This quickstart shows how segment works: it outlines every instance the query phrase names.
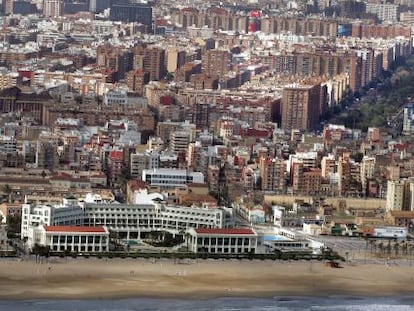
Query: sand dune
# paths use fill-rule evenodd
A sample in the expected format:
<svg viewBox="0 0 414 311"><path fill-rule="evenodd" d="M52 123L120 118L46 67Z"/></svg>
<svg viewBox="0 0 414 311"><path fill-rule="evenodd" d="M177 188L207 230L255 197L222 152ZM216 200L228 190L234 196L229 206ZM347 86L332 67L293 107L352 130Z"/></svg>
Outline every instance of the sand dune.
<svg viewBox="0 0 414 311"><path fill-rule="evenodd" d="M63 298L110 298L133 297L178 297L199 298L233 296L244 296L261 297L295 295L350 295L373 296L401 295L414 292L414 269L409 266L402 266L378 264L366 264L352 265L346 262L341 269L326 267L323 262L305 262L206 260L175 262L171 260L119 259L61 259L42 264L29 261L6 260L0 261L0 299Z"/></svg>

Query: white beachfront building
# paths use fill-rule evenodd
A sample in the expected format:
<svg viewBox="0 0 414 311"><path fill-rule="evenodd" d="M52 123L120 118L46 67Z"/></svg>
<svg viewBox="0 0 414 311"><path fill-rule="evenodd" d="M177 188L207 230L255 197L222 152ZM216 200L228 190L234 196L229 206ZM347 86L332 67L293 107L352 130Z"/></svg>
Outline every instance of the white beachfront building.
<svg viewBox="0 0 414 311"><path fill-rule="evenodd" d="M64 203L59 205L42 205L24 204L22 210L22 226L21 235L22 239L27 238L32 234L31 228L44 225L54 225L58 226L69 225L93 227L106 226L110 231L117 232L120 239L139 239L152 231L167 231L173 234L181 234L190 228L223 228L233 221L231 209L223 208L204 208L177 206L168 205L161 200L162 196L156 196L148 194L149 198L144 198L142 193L140 200L136 201L137 204L122 204L118 202L106 202L98 195L88 195L83 201L79 202L75 199L66 199Z"/></svg>
<svg viewBox="0 0 414 311"><path fill-rule="evenodd" d="M76 198L72 197L64 198L61 204L53 205L48 205L40 204L42 205L22 204L22 212L21 235L22 239L29 236L31 226L32 227L47 225L71 225L78 226L83 224L83 215L84 213Z"/></svg>
<svg viewBox="0 0 414 311"><path fill-rule="evenodd" d="M95 227L73 226L50 226L42 225L44 226L32 227L30 229L31 233L28 238L27 242L27 246L30 250L37 244L43 246L49 246L49 249L54 252L61 252L68 251L77 253L80 252L107 252L109 249L109 230L105 227Z"/></svg>
<svg viewBox="0 0 414 311"><path fill-rule="evenodd" d="M144 169L142 172L142 180L152 187L158 187L162 189L174 189L189 183L204 183L204 177L203 173L199 172L191 172L187 170L183 169L176 169L160 168L155 169Z"/></svg>
<svg viewBox="0 0 414 311"><path fill-rule="evenodd" d="M248 228L232 229L196 228L192 228L187 231L188 235L188 244L190 252L199 253L234 254L241 254L256 253L258 244L258 237L255 231Z"/></svg>

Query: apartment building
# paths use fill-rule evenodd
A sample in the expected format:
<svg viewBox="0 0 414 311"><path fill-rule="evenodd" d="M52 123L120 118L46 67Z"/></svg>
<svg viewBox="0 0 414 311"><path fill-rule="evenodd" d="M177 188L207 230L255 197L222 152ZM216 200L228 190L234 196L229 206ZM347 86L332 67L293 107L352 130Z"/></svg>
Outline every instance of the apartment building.
<svg viewBox="0 0 414 311"><path fill-rule="evenodd" d="M215 49L213 50L209 50L204 53L202 60L202 70L205 75L213 77L217 76L222 77L229 72L230 68L231 58L231 53L226 50L221 50Z"/></svg>
<svg viewBox="0 0 414 311"><path fill-rule="evenodd" d="M410 135L414 134L414 103L411 103L404 108L403 123L403 133L406 135Z"/></svg>
<svg viewBox="0 0 414 311"><path fill-rule="evenodd" d="M389 180L387 183L386 206L387 211L414 211L413 205L414 201L414 182L406 179L401 179L397 180Z"/></svg>
<svg viewBox="0 0 414 311"><path fill-rule="evenodd" d="M398 6L397 4L385 3L367 3L366 6L366 12L369 13L376 15L380 21L385 22L390 22L392 23L397 21L398 17Z"/></svg>
<svg viewBox="0 0 414 311"><path fill-rule="evenodd" d="M317 124L320 113L321 90L320 85L304 85L294 84L284 88L282 98L281 114L282 118L281 123L281 128L289 130L295 129L304 130L314 129Z"/></svg>
<svg viewBox="0 0 414 311"><path fill-rule="evenodd" d="M157 81L161 80L165 78L166 70L167 69L165 59L165 48L158 46L147 46L141 45L134 48L133 53L134 53L133 60L133 68L142 70L149 73L149 81Z"/></svg>
<svg viewBox="0 0 414 311"><path fill-rule="evenodd" d="M260 174L261 180L261 189L264 191L269 191L282 192L285 190L286 178L285 174L286 172L286 163L281 159L265 157L261 157L259 161Z"/></svg>
<svg viewBox="0 0 414 311"><path fill-rule="evenodd" d="M190 172L184 169L176 169L161 168L157 169L147 169L142 171L142 180L147 183L151 187L159 187L162 189L170 189L177 188L186 184L191 183L204 183L204 175L200 172Z"/></svg>
<svg viewBox="0 0 414 311"><path fill-rule="evenodd" d="M125 77L126 79L126 83L130 90L135 92L141 96L143 96L144 92L144 86L149 83L150 79L150 75L149 72L146 72L141 69L138 69L130 71L127 72Z"/></svg>
<svg viewBox="0 0 414 311"><path fill-rule="evenodd" d="M43 0L43 8L42 6L43 15L46 17L56 17L62 15L63 11L63 2L60 0Z"/></svg>

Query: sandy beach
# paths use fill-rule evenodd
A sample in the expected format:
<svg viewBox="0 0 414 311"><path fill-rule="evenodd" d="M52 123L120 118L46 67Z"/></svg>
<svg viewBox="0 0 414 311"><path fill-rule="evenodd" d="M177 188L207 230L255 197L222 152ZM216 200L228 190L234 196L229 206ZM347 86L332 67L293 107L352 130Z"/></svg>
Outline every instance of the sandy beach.
<svg viewBox="0 0 414 311"><path fill-rule="evenodd" d="M381 296L402 295L414 292L414 268L407 265L359 264L342 263L342 268L329 268L322 262L294 262L273 261L201 260L185 261L139 259L56 259L41 264L31 261L5 260L0 261L0 299L68 298L79 298L175 297L180 298L202 298L240 296L262 297L283 296L305 296L312 295L323 296L338 295Z"/></svg>

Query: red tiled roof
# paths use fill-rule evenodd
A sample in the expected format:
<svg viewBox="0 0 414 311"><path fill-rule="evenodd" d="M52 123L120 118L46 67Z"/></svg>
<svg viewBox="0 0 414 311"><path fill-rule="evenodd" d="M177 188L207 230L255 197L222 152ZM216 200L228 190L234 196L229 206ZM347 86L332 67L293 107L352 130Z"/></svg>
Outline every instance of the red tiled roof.
<svg viewBox="0 0 414 311"><path fill-rule="evenodd" d="M104 228L102 227L94 227L76 226L44 226L44 229L48 232L71 232L96 233L104 233L106 232Z"/></svg>
<svg viewBox="0 0 414 311"><path fill-rule="evenodd" d="M245 131L245 135L250 137L254 137L265 138L269 136L269 132L267 130L263 129L258 129L250 128Z"/></svg>
<svg viewBox="0 0 414 311"><path fill-rule="evenodd" d="M238 235L245 234L254 235L254 233L251 229L241 228L230 229L206 228L199 228L194 230L199 234L214 234L233 235Z"/></svg>

